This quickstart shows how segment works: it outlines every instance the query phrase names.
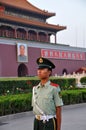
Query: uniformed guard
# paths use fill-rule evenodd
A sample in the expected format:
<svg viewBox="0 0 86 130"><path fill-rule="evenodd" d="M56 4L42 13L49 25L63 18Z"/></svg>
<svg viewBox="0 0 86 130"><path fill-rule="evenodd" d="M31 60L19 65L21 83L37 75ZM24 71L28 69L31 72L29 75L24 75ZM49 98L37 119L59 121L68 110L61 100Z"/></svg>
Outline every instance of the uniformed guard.
<svg viewBox="0 0 86 130"><path fill-rule="evenodd" d="M60 94L60 88L58 84L55 84L50 81L49 78L52 72L52 69L56 68L55 67L55 65L49 60L45 58L40 57L40 58L37 59L38 69L37 73L40 80L41 80L39 84L38 85L33 87L33 94L32 101L33 111L35 115L34 126L34 130L61 130L61 106L63 106L62 98Z"/></svg>

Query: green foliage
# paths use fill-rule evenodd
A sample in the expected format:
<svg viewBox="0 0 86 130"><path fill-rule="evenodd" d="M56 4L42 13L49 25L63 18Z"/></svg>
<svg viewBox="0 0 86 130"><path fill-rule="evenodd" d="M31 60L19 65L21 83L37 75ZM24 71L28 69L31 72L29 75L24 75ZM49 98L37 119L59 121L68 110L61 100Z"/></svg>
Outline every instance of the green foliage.
<svg viewBox="0 0 86 130"><path fill-rule="evenodd" d="M60 85L58 86L60 86L62 90L75 89L76 83L76 79L74 78L50 78L52 82L54 82L55 83Z"/></svg>
<svg viewBox="0 0 86 130"><path fill-rule="evenodd" d="M86 88L84 89L79 90L82 92L82 98L85 103L86 101Z"/></svg>
<svg viewBox="0 0 86 130"><path fill-rule="evenodd" d="M7 114L11 114L23 112L32 110L31 104L32 98L32 93L28 93L26 94L10 95L4 96L0 96L0 116L7 115ZM62 97L64 104L65 105L76 104L81 103L85 103L86 101L86 89L78 89L74 90L64 90L60 93L62 93Z"/></svg>
<svg viewBox="0 0 86 130"><path fill-rule="evenodd" d="M82 84L86 84L86 77L82 77L80 81Z"/></svg>
<svg viewBox="0 0 86 130"><path fill-rule="evenodd" d="M66 90L62 92L62 97L65 105L76 104L85 102L85 98L82 97L84 96L81 90L67 90L69 91ZM86 95L86 90L84 90L84 91Z"/></svg>
<svg viewBox="0 0 86 130"><path fill-rule="evenodd" d="M24 93L31 92L32 91L32 87L38 84L39 82L39 80L9 80L11 81L8 80L6 81L0 81L0 95L13 94Z"/></svg>
<svg viewBox="0 0 86 130"><path fill-rule="evenodd" d="M13 95L1 96L0 97L0 116L3 115L12 114L22 112L28 111L32 110L31 104L32 94L30 93L28 94Z"/></svg>
<svg viewBox="0 0 86 130"><path fill-rule="evenodd" d="M36 76L34 77L24 77L12 78L0 78L0 81L15 81L18 80L16 81L27 80L38 80L38 77Z"/></svg>
<svg viewBox="0 0 86 130"><path fill-rule="evenodd" d="M35 86L40 82L38 78L36 77L29 77L31 78L27 77L29 78L13 78L7 79L9 78L5 79L0 79L0 95L15 94L23 93L27 93L32 91L33 86ZM61 78L55 78L51 77L50 80L54 83L59 84L62 90L69 89L74 89L76 84L76 80L71 78L68 79L64 78L59 79Z"/></svg>

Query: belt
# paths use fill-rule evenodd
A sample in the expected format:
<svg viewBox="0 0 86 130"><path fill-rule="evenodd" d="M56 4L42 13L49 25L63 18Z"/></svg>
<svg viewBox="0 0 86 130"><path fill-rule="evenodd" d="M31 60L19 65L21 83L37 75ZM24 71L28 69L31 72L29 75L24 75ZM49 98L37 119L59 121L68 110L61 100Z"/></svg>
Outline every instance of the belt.
<svg viewBox="0 0 86 130"><path fill-rule="evenodd" d="M37 115L35 116L37 120L41 120L45 122L45 121L49 121L49 119L51 119L55 117L55 115L42 115L44 116L40 115Z"/></svg>

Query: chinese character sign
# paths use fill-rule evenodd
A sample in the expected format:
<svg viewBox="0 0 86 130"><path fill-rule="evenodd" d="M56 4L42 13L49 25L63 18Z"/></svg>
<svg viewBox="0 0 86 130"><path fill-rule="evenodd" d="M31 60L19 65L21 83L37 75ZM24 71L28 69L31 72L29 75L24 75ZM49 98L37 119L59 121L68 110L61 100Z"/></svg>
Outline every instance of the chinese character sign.
<svg viewBox="0 0 86 130"><path fill-rule="evenodd" d="M42 49L41 49L41 56L47 58L51 58L60 59L64 59L77 60L85 60L85 53L83 52L67 51L62 51L54 50Z"/></svg>

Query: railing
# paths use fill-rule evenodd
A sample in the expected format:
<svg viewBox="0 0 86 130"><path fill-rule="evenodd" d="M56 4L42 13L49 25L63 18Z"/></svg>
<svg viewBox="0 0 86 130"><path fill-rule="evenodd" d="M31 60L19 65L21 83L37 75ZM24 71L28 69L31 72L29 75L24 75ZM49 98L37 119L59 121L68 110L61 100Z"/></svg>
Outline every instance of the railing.
<svg viewBox="0 0 86 130"><path fill-rule="evenodd" d="M55 77L62 78L76 78L76 86L79 88L86 88L86 83L81 83L80 81L82 77L86 77L86 73L83 71L81 74L73 72L73 74L67 74L63 73L65 74L61 76L59 76L56 74L55 73Z"/></svg>

